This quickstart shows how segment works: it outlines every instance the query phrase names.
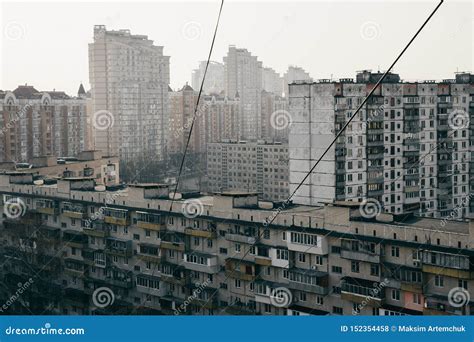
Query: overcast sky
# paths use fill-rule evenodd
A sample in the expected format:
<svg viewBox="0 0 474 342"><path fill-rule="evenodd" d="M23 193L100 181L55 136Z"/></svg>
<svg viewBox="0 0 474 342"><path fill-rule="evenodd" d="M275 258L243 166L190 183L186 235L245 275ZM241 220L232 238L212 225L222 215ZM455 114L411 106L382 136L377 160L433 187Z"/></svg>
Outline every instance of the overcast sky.
<svg viewBox="0 0 474 342"><path fill-rule="evenodd" d="M171 56L171 86L176 89L189 81L192 69L196 68L199 61L207 58L220 2L178 2L153 1L145 2L49 2L36 1L32 2L2 2L0 22L2 28L0 61L1 65L0 89L14 89L17 85L28 83L40 90L63 90L74 95L81 81L89 89L88 62L88 43L92 42L93 25L104 24L109 29L130 29L132 33L148 35L157 45L163 45L165 54ZM315 79L324 78L354 77L357 69L385 70L436 5L438 1L377 1L365 2L351 1L307 1L303 2L285 1L274 2L266 1L226 1L223 11L212 59L221 62L229 45L247 48L266 65L283 74L289 64L301 66ZM404 80L453 78L454 71L473 71L473 10L471 1L449 1L444 2L439 11L395 68Z"/></svg>

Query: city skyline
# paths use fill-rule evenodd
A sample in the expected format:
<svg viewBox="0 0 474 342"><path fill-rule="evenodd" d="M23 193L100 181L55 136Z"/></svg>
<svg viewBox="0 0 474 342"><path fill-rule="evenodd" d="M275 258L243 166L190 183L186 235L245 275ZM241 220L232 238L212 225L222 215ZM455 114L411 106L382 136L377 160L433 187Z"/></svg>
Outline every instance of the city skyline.
<svg viewBox="0 0 474 342"><path fill-rule="evenodd" d="M191 84L191 73L207 55L217 8L215 3L196 3L185 6L163 3L146 3L146 14L129 4L117 4L111 12L109 5L85 3L54 4L55 20L44 21L49 15L48 4L31 3L27 4L3 3L1 53L2 76L0 80L0 90L13 89L26 83L42 89L59 89L73 95L81 81L88 91L90 87L88 78L87 45L93 41L93 25L104 24L108 30L130 29L133 34L148 35L155 45L164 46L164 53L170 56L170 84L173 89L179 89L187 82ZM355 6L351 3L277 3L270 6L266 3L253 4L234 2L227 5L235 16L224 13L223 22L211 60L222 62L230 44L247 50L282 76L289 65L296 65L306 70L314 79L352 77L355 70L383 70L387 67L390 57L402 46L402 42L415 31L420 15L426 14L432 4L427 1L414 4L401 3L377 4L371 3ZM442 17L434 18L430 28L401 61L393 71L406 76L406 80L443 79L455 72L472 70L472 49L468 46L472 38L472 4L462 1L445 4ZM55 54L35 54L35 62L31 63L30 57L35 49L48 49ZM344 28L327 31L331 21L344 22ZM414 65L411 61L420 59L426 53L432 56L421 65ZM393 12L403 15L407 24L401 26ZM246 16L246 25L241 25L238 18ZM79 20L70 18L69 12L74 12ZM70 76L66 80L61 77L65 72ZM297 39L290 39L298 32ZM61 40L61 46L56 43L57 39Z"/></svg>

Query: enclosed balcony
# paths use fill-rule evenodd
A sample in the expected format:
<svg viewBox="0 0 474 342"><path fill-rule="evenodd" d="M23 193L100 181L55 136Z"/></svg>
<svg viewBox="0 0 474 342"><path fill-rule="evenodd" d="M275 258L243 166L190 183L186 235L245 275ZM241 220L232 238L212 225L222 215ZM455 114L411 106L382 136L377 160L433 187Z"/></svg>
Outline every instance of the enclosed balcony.
<svg viewBox="0 0 474 342"><path fill-rule="evenodd" d="M293 268L288 271L289 288L295 290L312 292L317 294L324 295L328 294L328 273L316 270L312 270L304 269Z"/></svg>
<svg viewBox="0 0 474 342"><path fill-rule="evenodd" d="M137 211L136 214L136 225L139 229L140 228L157 231L161 231L166 230L166 226L164 218L162 215L149 213L145 212Z"/></svg>
<svg viewBox="0 0 474 342"><path fill-rule="evenodd" d="M78 219L81 219L85 217L86 210L85 207L79 204L75 204L68 202L63 202L62 209L62 214L67 217Z"/></svg>
<svg viewBox="0 0 474 342"><path fill-rule="evenodd" d="M348 239L341 239L341 258L352 260L367 262L376 263L380 263L380 245L370 242Z"/></svg>
<svg viewBox="0 0 474 342"><path fill-rule="evenodd" d="M256 267L254 263L249 261L245 261L240 259L234 258L227 258L225 262L225 271L227 277L239 279L247 281L252 281L256 279L257 275L256 271Z"/></svg>
<svg viewBox="0 0 474 342"><path fill-rule="evenodd" d="M385 291L384 284L363 279L357 278L345 277L342 279L341 292L341 298L348 301L361 304L364 302L370 302L370 306L375 307L380 307L385 296Z"/></svg>
<svg viewBox="0 0 474 342"><path fill-rule="evenodd" d="M146 243L141 243L138 245L138 249L137 254L141 260L149 261L154 262L160 262L161 260L161 251L158 245Z"/></svg>
<svg viewBox="0 0 474 342"><path fill-rule="evenodd" d="M87 246L88 242L88 237L81 232L73 230L66 230L63 232L63 236L62 240L65 246L67 246L75 248L83 248Z"/></svg>
<svg viewBox="0 0 474 342"><path fill-rule="evenodd" d="M133 255L132 248L132 241L109 237L109 238L106 239L106 248L105 250L106 254L114 255L124 257L130 257Z"/></svg>
<svg viewBox="0 0 474 342"><path fill-rule="evenodd" d="M215 274L219 271L219 267L217 263L217 256L215 255L203 253L193 252L184 253L184 259L183 264L185 267L187 269L199 272Z"/></svg>
<svg viewBox="0 0 474 342"><path fill-rule="evenodd" d="M124 209L112 208L104 208L103 212L104 218L104 222L117 225L126 226L130 224L129 215L129 214L128 210Z"/></svg>

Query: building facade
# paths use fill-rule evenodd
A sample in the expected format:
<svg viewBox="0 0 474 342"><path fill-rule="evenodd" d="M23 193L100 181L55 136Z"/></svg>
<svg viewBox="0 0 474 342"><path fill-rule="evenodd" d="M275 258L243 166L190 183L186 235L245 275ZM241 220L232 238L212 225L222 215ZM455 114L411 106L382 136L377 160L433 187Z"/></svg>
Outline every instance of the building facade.
<svg viewBox="0 0 474 342"><path fill-rule="evenodd" d="M287 70L283 76L284 89L284 93L285 97L289 97L289 90L288 85L297 81L301 81L312 82L313 80L310 76L308 72L306 72L303 68L296 66L289 66Z"/></svg>
<svg viewBox="0 0 474 342"><path fill-rule="evenodd" d="M224 57L225 79L225 92L229 99L234 99L239 98L240 104L240 128L239 139L244 140L255 140L261 138L261 102L262 80L262 62L258 61L257 57L252 55L248 50L236 47L231 45L226 56Z"/></svg>
<svg viewBox="0 0 474 342"><path fill-rule="evenodd" d="M215 93L215 92L219 93L225 90L224 83L224 64L214 61L210 61L207 72L205 81L203 87L203 94ZM192 88L199 92L201 85L206 67L207 61L200 61L198 69L194 69L191 76L192 81L191 84Z"/></svg>
<svg viewBox="0 0 474 342"><path fill-rule="evenodd" d="M413 213L429 217L466 217L469 212L470 193L473 189L470 181L474 171L471 163L473 131L474 78L472 74L460 73L454 79L436 83L432 81L413 83L401 82L398 75L390 73L342 134L295 196L295 203L314 204L324 202L374 200L387 212L395 214ZM339 132L374 86L382 74L365 71L358 74L356 80L342 79L337 82L325 80L315 83L296 83L290 85L289 107L293 122L290 128L290 191L294 190L304 176Z"/></svg>
<svg viewBox="0 0 474 342"><path fill-rule="evenodd" d="M97 24L94 28L94 42L89 45L89 74L94 113L92 117L93 121L95 138L95 148L103 151L107 154L120 156L121 160L128 161L139 159L144 160L151 158L158 160L163 159L166 153L166 144L168 129L168 89L170 81L169 61L170 57L163 55L163 46L156 46L144 35L132 35L129 30L107 31L105 26Z"/></svg>
<svg viewBox="0 0 474 342"><path fill-rule="evenodd" d="M94 192L93 182L86 178L59 179L55 185L34 185L29 175L0 175L0 187L4 212L10 214L2 218L1 262L2 266L0 296L5 302L20 284L30 284L18 301L14 301L1 313L12 314L148 314L193 315L474 315L474 304L468 300L460 305L453 301L453 292L473 294L474 222L448 222L443 225L442 220L421 218L405 222L395 221L393 215L385 214L376 221L363 219L357 205L315 207L290 205L280 208L263 207L256 194L240 192L178 200L170 211L169 188L156 184L137 184L115 192ZM20 214L8 210L11 203L22 203ZM189 210L190 203L196 210Z"/></svg>
<svg viewBox="0 0 474 342"><path fill-rule="evenodd" d="M208 183L210 191L215 192L234 190L238 190L255 191L260 194L261 199L277 202L285 201L289 198L288 185L288 145L282 143L261 141L253 142L247 142L227 141L229 142L213 143L208 144L207 159Z"/></svg>
<svg viewBox="0 0 474 342"><path fill-rule="evenodd" d="M60 91L38 91L32 86L25 85L19 87L12 91L0 91L0 162L30 162L35 157L46 155L52 155L58 157L75 157L82 151L90 148L90 138L88 129L86 100L83 93L79 93L77 97L72 97Z"/></svg>

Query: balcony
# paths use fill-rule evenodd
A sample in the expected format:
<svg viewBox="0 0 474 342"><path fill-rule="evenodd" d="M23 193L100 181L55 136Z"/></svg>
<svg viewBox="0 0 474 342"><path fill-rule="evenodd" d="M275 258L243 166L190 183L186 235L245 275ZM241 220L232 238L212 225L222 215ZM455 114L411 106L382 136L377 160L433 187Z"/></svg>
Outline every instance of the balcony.
<svg viewBox="0 0 474 342"><path fill-rule="evenodd" d="M63 239L62 239L65 246L67 246L75 248L84 248L88 243L88 237L81 232L73 230L67 230L63 232Z"/></svg>
<svg viewBox="0 0 474 342"><path fill-rule="evenodd" d="M320 236L315 234L311 234L304 232L298 232L290 231L287 235L288 237L287 242L288 250L293 251L312 254L321 255L328 255L328 245L327 240L324 236Z"/></svg>
<svg viewBox="0 0 474 342"><path fill-rule="evenodd" d="M341 249L341 258L360 261L374 263L379 263L380 261L380 255L356 251Z"/></svg>
<svg viewBox="0 0 474 342"><path fill-rule="evenodd" d="M74 204L69 202L64 202L63 205L62 212L63 216L76 219L83 219L85 216L85 212L86 212L85 208L81 205Z"/></svg>
<svg viewBox="0 0 474 342"><path fill-rule="evenodd" d="M247 281L253 281L257 278L255 266L253 262L243 260L234 258L227 258L225 262L225 273L227 277L239 279Z"/></svg>
<svg viewBox="0 0 474 342"><path fill-rule="evenodd" d="M186 228L184 232L187 235L195 237L198 237L210 239L215 239L217 236L215 231L211 231L201 230L190 228Z"/></svg>
<svg viewBox="0 0 474 342"><path fill-rule="evenodd" d="M124 209L110 208L104 208L104 222L111 224L125 226L129 225L130 223L128 210Z"/></svg>
<svg viewBox="0 0 474 342"><path fill-rule="evenodd" d="M110 232L110 228L108 225L98 221L93 221L95 222L91 222L89 227L83 227L83 233L86 235L95 237L102 238L108 237Z"/></svg>
<svg viewBox="0 0 474 342"><path fill-rule="evenodd" d="M385 286L381 283L374 282L364 279L354 278L348 277L344 277L341 288L341 299L360 304L364 302L369 302L371 307L380 307L384 298L385 292L383 288Z"/></svg>
<svg viewBox="0 0 474 342"><path fill-rule="evenodd" d="M138 250L137 255L138 255L140 259L147 261L158 263L161 261L161 251L159 247L159 246L152 244L144 243L140 243L138 246Z"/></svg>
<svg viewBox="0 0 474 342"><path fill-rule="evenodd" d="M139 274L136 278L137 287L136 288L138 292L161 297L166 295L167 290L165 284L161 283L161 281L159 277L143 274Z"/></svg>
<svg viewBox="0 0 474 342"><path fill-rule="evenodd" d="M105 253L110 255L114 255L124 257L130 257L133 255L132 248L132 241L130 240L124 240L110 237L106 239L106 246Z"/></svg>
<svg viewBox="0 0 474 342"><path fill-rule="evenodd" d="M301 269L293 268L295 269L290 269L288 278L289 282L289 288L295 290L312 292L316 294L322 295L326 295L329 293L328 284L328 273L315 270Z"/></svg>
<svg viewBox="0 0 474 342"><path fill-rule="evenodd" d="M219 272L219 267L217 263L217 256L203 253L192 252L190 253L184 253L184 259L183 264L186 269L199 272L208 273L214 274Z"/></svg>
<svg viewBox="0 0 474 342"><path fill-rule="evenodd" d="M134 285L133 278L133 274L132 272L119 269L119 268L114 267L110 269L106 269L106 277L102 279L105 283L110 285L124 288L129 289L133 287Z"/></svg>
<svg viewBox="0 0 474 342"><path fill-rule="evenodd" d="M36 212L43 214L51 215L55 215L58 214L58 209L57 204L55 201L46 199L35 200L35 208Z"/></svg>
<svg viewBox="0 0 474 342"><path fill-rule="evenodd" d="M238 234L225 233L227 234L225 236L226 240L234 242L247 244L251 244L251 245L256 243L256 237Z"/></svg>
<svg viewBox="0 0 474 342"><path fill-rule="evenodd" d="M185 248L185 243L183 242L179 242L163 241L162 239L161 244L161 248L163 249L170 250L174 250L182 252L184 252Z"/></svg>
<svg viewBox="0 0 474 342"><path fill-rule="evenodd" d="M45 225L41 225L37 237L39 241L43 241L51 243L57 243L61 241L61 239L60 228L54 227L50 227Z"/></svg>
<svg viewBox="0 0 474 342"><path fill-rule="evenodd" d="M163 216L158 214L153 214L145 212L137 212L137 217L136 226L139 228L156 231L162 231L166 230L166 225Z"/></svg>
<svg viewBox="0 0 474 342"><path fill-rule="evenodd" d="M75 260L76 259L65 259L64 262L64 270L65 274L68 274L74 277L84 277L86 270L86 269L83 262Z"/></svg>

